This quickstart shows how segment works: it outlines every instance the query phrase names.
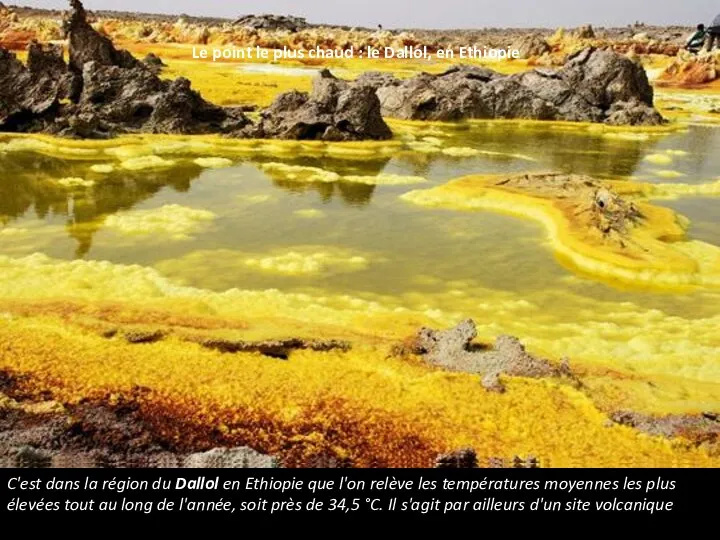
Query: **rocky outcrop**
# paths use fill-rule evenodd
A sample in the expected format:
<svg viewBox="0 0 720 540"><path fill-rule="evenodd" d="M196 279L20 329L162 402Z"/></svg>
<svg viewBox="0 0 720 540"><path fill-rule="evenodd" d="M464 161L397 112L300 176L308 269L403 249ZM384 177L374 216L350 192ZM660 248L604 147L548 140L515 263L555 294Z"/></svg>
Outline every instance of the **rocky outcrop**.
<svg viewBox="0 0 720 540"><path fill-rule="evenodd" d="M488 82L502 78L500 74L488 69L464 66L451 68L441 75L421 74L404 82L396 80L388 84L384 84L376 90L381 106L381 114L388 117L417 120L432 120L453 121L468 118L494 118L491 102L483 95L482 90ZM368 84L369 76L360 81L364 84Z"/></svg>
<svg viewBox="0 0 720 540"><path fill-rule="evenodd" d="M503 393L505 389L500 380L501 375L535 378L556 377L568 377L575 380L566 361L557 366L544 359L530 355L518 339L510 336L499 336L492 347L473 343L478 334L474 321L469 319L462 322L454 328L446 330L438 330L423 328L412 338L394 351L396 355L412 354L420 356L426 363L451 371L457 371L482 375L482 385L487 391Z"/></svg>
<svg viewBox="0 0 720 540"><path fill-rule="evenodd" d="M189 80L182 78L170 81L160 79L157 74L163 63L155 56L139 61L126 51L116 49L109 39L95 31L87 21L85 10L79 0L71 0L72 11L63 24L69 41L69 66L64 63L61 48L30 44L28 65L24 66L12 53L0 50L0 131L40 132L82 138L105 138L124 133L220 134L242 137L316 139L336 141L391 138L391 132L381 117L379 100L372 90L347 84L326 73L320 75L311 94L292 92L280 96L270 108L263 112L260 124L255 126L238 107L220 107L208 102L192 89Z"/></svg>
<svg viewBox="0 0 720 540"><path fill-rule="evenodd" d="M207 102L196 92L192 90L187 79L180 78L174 81L163 81L141 62L130 65L125 56L115 54L98 42L96 57L86 52L71 54L71 58L87 60L76 73L79 64L69 66L64 63L61 46L30 44L27 67L13 54L0 48L0 131L19 132L39 132L85 138L103 138L128 132L171 133L235 133L249 127L251 123L239 109L217 107ZM112 64L114 58L118 59L119 64Z"/></svg>
<svg viewBox="0 0 720 540"><path fill-rule="evenodd" d="M709 412L696 415L671 415L658 417L630 411L620 411L611 415L610 419L615 423L631 427L649 435L670 438L682 437L691 441L698 445L706 445L716 447L720 441L720 414Z"/></svg>
<svg viewBox="0 0 720 540"><path fill-rule="evenodd" d="M33 41L28 48L27 66L23 65L13 53L0 48L0 126L6 131L29 131L42 126L45 119L51 117L58 112L60 100L68 98L77 93L78 87L76 77L68 71L63 59L62 47L53 45L43 46Z"/></svg>
<svg viewBox="0 0 720 540"><path fill-rule="evenodd" d="M271 456L262 454L248 447L239 447L237 448L216 448L205 452L190 454L184 461L183 466L186 468L279 468L279 461Z"/></svg>
<svg viewBox="0 0 720 540"><path fill-rule="evenodd" d="M567 208L576 216L582 216L582 226L595 236L603 238L604 243L623 246L631 242L629 231L643 223L644 217L634 201L622 197L599 181L586 175L569 175L561 173L536 173L503 177L495 186L544 199L564 201Z"/></svg>
<svg viewBox="0 0 720 540"><path fill-rule="evenodd" d="M581 26L574 32L573 36L577 39L596 39L596 34L591 24Z"/></svg>
<svg viewBox="0 0 720 540"><path fill-rule="evenodd" d="M478 458L474 449L470 448L466 448L455 451L438 455L433 468L449 469L456 468L478 468Z"/></svg>
<svg viewBox="0 0 720 540"><path fill-rule="evenodd" d="M590 47L572 55L560 70L541 68L513 75L504 75L488 69L469 67L454 67L439 75L422 74L404 81L394 80L388 81L386 76L370 75L360 79L361 84L376 88L384 116L404 119L450 121L469 118L484 119L524 119L577 121L625 125L655 125L663 123L664 119L653 107L653 90L642 66L619 54Z"/></svg>
<svg viewBox="0 0 720 540"><path fill-rule="evenodd" d="M189 80L181 78L173 81L163 81L149 68L126 51L117 50L109 39L95 31L87 21L84 8L78 0L71 0L72 10L64 25L69 41L69 66L64 63L61 47L30 44L28 62L25 67L12 54L5 51L0 52L0 70L3 75L0 81L0 93L9 95L0 114L0 130L7 131L44 132L53 134L86 138L103 138L126 132L172 133L225 133L236 132L249 126L250 122L240 110L218 107L203 100L199 94L191 89Z"/></svg>
<svg viewBox="0 0 720 540"><path fill-rule="evenodd" d="M290 92L279 96L270 107L261 112L259 124L253 124L239 107L219 107L204 100L183 77L170 82L157 77L161 64L155 56L141 62L126 51L116 49L110 39L92 29L80 0L71 0L72 10L64 25L69 41L69 66L64 63L60 49L31 43L27 67L8 51L0 52L0 131L42 132L84 138L103 138L125 133L223 134L238 137L309 139L330 141L381 140L393 136L382 116L405 119L453 121L468 118L491 119L526 119L594 122L618 125L655 125L665 121L653 107L653 92L643 68L625 57L609 51L588 48L572 56L560 70L538 69L507 76L485 68L458 66L438 75L422 74L403 82L387 74L367 73L353 83L337 79L325 70L317 76L311 93Z"/></svg>
<svg viewBox="0 0 720 540"><path fill-rule="evenodd" d="M256 341L251 341L238 339L210 337L179 332L173 335L178 339L185 342L197 344L207 349L227 354L250 353L257 353L271 358L288 360L292 352L300 350L310 350L318 352L338 351L346 352L352 349L352 345L349 341L296 338L275 339ZM106 339L120 338L130 344L142 344L155 343L165 339L174 333L161 329L137 329L121 330L115 327L110 327L101 331L100 335Z"/></svg>
<svg viewBox="0 0 720 540"><path fill-rule="evenodd" d="M372 87L364 85L353 85L334 77L328 70L322 70L313 82L313 88L310 94L293 91L279 96L268 109L263 111L254 135L264 138L299 139L317 139L329 141L342 141L372 139L388 139L393 135L382 118L380 108L380 102Z"/></svg>
<svg viewBox="0 0 720 540"><path fill-rule="evenodd" d="M220 339L210 339L202 337L191 337L186 340L197 343L205 348L230 354L256 352L268 357L282 359L288 359L292 351L301 350L310 350L323 352L337 350L345 352L350 350L352 345L348 342L335 340L312 340L297 338L282 339L262 341L251 341Z"/></svg>
<svg viewBox="0 0 720 540"><path fill-rule="evenodd" d="M125 132L174 133L196 134L203 133L233 133L252 124L239 109L218 107L206 101L191 88L189 79L181 78L171 81L163 81L142 64L129 69L114 65L104 66L91 61L84 65L82 75L83 87L82 92L76 103L64 108L63 112L47 130L62 135L89 138L105 137Z"/></svg>
<svg viewBox="0 0 720 540"><path fill-rule="evenodd" d="M704 51L698 55L693 55L684 51L678 55L676 59L668 66L660 76L658 82L661 85L668 85L684 87L693 87L708 84L720 79L720 51L717 50L710 53Z"/></svg>
<svg viewBox="0 0 720 540"><path fill-rule="evenodd" d="M296 32L310 27L305 18L267 14L261 15L246 15L236 20L233 25L260 30L274 31L283 30L292 32Z"/></svg>
<svg viewBox="0 0 720 540"><path fill-rule="evenodd" d="M142 62L154 73L157 74L161 72L163 68L167 66L162 59L153 53L149 53L143 58Z"/></svg>
<svg viewBox="0 0 720 540"><path fill-rule="evenodd" d="M10 467L29 468L107 467L226 468L276 468L282 466L278 459L245 446L213 448L215 442L206 440L201 442L181 441L165 435L151 413L143 410L142 397L146 390L136 387L120 397L107 395L99 399L87 399L71 404L62 404L56 401L38 401L21 389L23 377L0 372L0 468Z"/></svg>
<svg viewBox="0 0 720 540"><path fill-rule="evenodd" d="M139 66L140 62L127 51L116 49L110 39L95 31L87 21L87 14L80 0L70 0L71 10L68 17L63 22L63 29L69 40L69 63L71 70L77 73L82 73L86 62L94 62L98 67L116 66L124 68L133 68Z"/></svg>
<svg viewBox="0 0 720 540"><path fill-rule="evenodd" d="M521 37L516 43L514 43L512 48L518 50L519 58L524 59L528 59L532 57L538 57L551 52L552 49L546 40L540 35L534 34Z"/></svg>

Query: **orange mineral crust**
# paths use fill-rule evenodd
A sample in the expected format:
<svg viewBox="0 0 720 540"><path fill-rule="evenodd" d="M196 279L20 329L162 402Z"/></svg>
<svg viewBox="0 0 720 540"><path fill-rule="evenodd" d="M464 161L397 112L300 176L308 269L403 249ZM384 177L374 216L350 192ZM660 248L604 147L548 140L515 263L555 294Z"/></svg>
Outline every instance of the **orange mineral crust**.
<svg viewBox="0 0 720 540"><path fill-rule="evenodd" d="M584 393L561 382L512 378L503 394L488 393L470 374L442 372L406 359L392 357L384 350L360 345L347 352L294 351L286 361L257 354L222 354L171 338L155 343L129 343L121 338L108 338L68 326L58 327L51 318L16 318L11 322L0 322L1 369L20 376L24 396L51 395L54 400L71 404L87 399L134 400L159 437L176 450L245 445L280 458L286 466L310 466L323 459L358 467L377 466L404 467L428 466L439 453L470 446L482 457L536 456L543 466L714 466L718 461L701 449L692 449L684 442L650 437L625 426L612 425Z"/></svg>

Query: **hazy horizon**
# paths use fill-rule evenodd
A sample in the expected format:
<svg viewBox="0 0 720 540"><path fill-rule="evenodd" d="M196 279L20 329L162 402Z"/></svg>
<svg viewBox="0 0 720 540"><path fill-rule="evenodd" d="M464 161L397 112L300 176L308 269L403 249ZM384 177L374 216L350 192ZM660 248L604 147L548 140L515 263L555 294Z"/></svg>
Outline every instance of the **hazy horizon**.
<svg viewBox="0 0 720 540"><path fill-rule="evenodd" d="M586 5L576 0L514 0L511 10L498 10L492 0L446 0L440 4L426 0L366 0L362 3L344 4L333 2L319 2L283 0L246 0L238 4L210 0L200 3L190 0L157 0L153 2L138 0L85 0L84 4L87 10L106 10L163 14L232 18L248 14L263 14L292 15L307 18L309 22L354 26L375 27L380 23L386 28L423 28L434 29L504 27L574 27L586 24L598 26L626 26L637 21L652 25L694 25L700 22L709 23L720 11L720 0L690 0L686 2L672 2L668 0L607 0ZM28 0L11 2L22 6L51 9L67 9L69 3L64 0Z"/></svg>

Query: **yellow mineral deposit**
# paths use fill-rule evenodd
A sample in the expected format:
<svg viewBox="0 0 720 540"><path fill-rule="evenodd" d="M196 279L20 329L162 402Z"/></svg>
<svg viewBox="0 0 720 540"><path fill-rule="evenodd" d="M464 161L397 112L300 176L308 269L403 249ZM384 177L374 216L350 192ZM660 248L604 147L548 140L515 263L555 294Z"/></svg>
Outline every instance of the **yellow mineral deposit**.
<svg viewBox="0 0 720 540"><path fill-rule="evenodd" d="M418 184L427 182L425 178L414 176L407 176L382 173L374 176L352 175L343 175L320 168L272 162L260 165L260 168L272 178L278 180L286 180L296 182L321 183L333 183L342 182L372 185L385 185L389 186Z"/></svg>
<svg viewBox="0 0 720 540"><path fill-rule="evenodd" d="M680 178L686 176L685 174L679 171L668 169L653 171L653 174L661 178L665 178L669 179Z"/></svg>
<svg viewBox="0 0 720 540"><path fill-rule="evenodd" d="M75 188L77 187L86 188L94 186L94 181L85 179L78 177L67 177L58 179L58 183L63 186L69 188Z"/></svg>
<svg viewBox="0 0 720 540"><path fill-rule="evenodd" d="M0 343L5 351L3 367L31 375L35 389L51 389L56 400L71 402L95 393L127 391L135 384L154 389L148 399L201 425L214 425L227 430L227 443L252 442L258 449L304 462L302 456L286 453L283 441L299 431L321 437L327 421L336 427L335 450L354 458L360 467L377 458L389 465L423 465L435 452L471 444L483 455L534 454L552 466L607 465L632 462L641 454L646 464L711 466L716 461L701 450L686 449L679 443L639 435L629 427L606 427L606 418L586 395L562 384L520 379L509 381L509 391L503 395L487 394L470 375L447 374L387 356L387 347L427 318L399 313L371 302L256 291L216 293L178 286L148 269L82 261L62 262L37 255L20 261L0 257L2 312L25 314L11 323L0 320ZM105 338L90 330L95 319L99 332L105 319L122 324L117 315L134 313L133 324L157 325L159 310L184 314L183 327L226 334L241 320L250 322L249 330L231 330L245 337L283 335L292 330L308 336L351 337L355 345L350 353L298 351L291 362L274 362L253 353L228 356L171 340L141 347ZM641 334L648 348L661 347L659 331L677 332L676 320L637 314L650 332ZM603 358L622 357L623 350L608 350L596 331L588 326L576 349L594 350ZM589 380L599 394L616 376L591 369ZM414 437L414 450L398 446L397 434ZM48 295L78 298L75 304L41 300ZM553 435L557 425L574 426L561 441ZM249 432L238 426L249 424L269 427ZM625 320L629 306L619 306L618 320ZM363 426L360 433L348 428L348 420ZM696 397L702 398L702 384L694 383ZM372 446L358 445L359 437ZM264 328L252 330L262 320Z"/></svg>
<svg viewBox="0 0 720 540"><path fill-rule="evenodd" d="M363 256L346 256L328 251L306 252L293 250L279 254L244 258L243 263L247 266L258 271L291 275L300 275L323 274L342 272L352 272L367 268L368 262Z"/></svg>
<svg viewBox="0 0 720 540"><path fill-rule="evenodd" d="M314 183L320 182L325 183L332 183L340 180L340 175L336 173L315 167L295 165L289 165L277 162L262 164L260 168L273 178L295 181L302 181Z"/></svg>
<svg viewBox="0 0 720 540"><path fill-rule="evenodd" d="M429 207L440 207L461 210L494 210L532 219L544 226L553 250L560 259L586 273L607 279L660 287L687 286L720 287L720 248L703 242L687 240L684 221L671 210L653 205L638 199L633 200L638 215L637 220L624 221L615 231L612 222L604 223L605 215L614 216L612 209L602 209L603 201L596 199L599 190L605 189L612 198L610 189L624 195L654 193L679 196L683 188L641 185L620 180L586 188L580 181L578 189L547 189L542 176L524 181L519 176L517 182L502 176L468 176L428 190L413 191L402 195L403 200ZM688 187L685 193L715 193L716 184ZM600 211L600 222L595 222Z"/></svg>
<svg viewBox="0 0 720 540"><path fill-rule="evenodd" d="M720 247L688 237L688 220L654 200L720 196L720 180L692 181L685 163L701 150L662 149L659 140L686 132L688 123L718 124L720 103L716 89L661 89L655 94L662 113L673 121L666 126L639 129L557 122L471 121L454 124L388 120L395 135L392 141L351 143L239 140L213 136L136 135L97 141L0 134L0 157L11 160L31 154L64 161L73 170L58 177L39 172L37 177L82 205L117 176L171 174L176 167L223 169L240 162L260 169L270 179L334 187L409 186L437 181L425 164L432 160L462 168L480 158L531 168L539 157L508 143L534 132L568 134L621 149L638 145L645 178L679 179L676 183L643 183L618 178L562 198L533 184L502 184L506 176L472 175L436 185L407 192L401 199L423 207L449 209L435 223L446 227L454 211L486 210L534 220L545 230L548 247L573 271L552 287L515 291L408 266L401 291L338 290L326 285L332 279L348 280L383 267L382 257L364 249L325 245L191 250L151 264L125 264L88 258L71 261L40 254L62 229L28 221L0 228L0 369L27 376L27 392L42 399L33 405L38 413L91 397L128 394L138 386L150 389L142 405L186 421L201 436L209 430L222 435L224 445L245 445L281 457L290 465L307 465L319 454L350 460L356 466L426 466L441 452L472 446L480 456L535 455L548 466L608 466L621 465L718 467L718 455L682 441L646 436L628 427L608 424L608 413L625 408L656 415L717 410L720 379ZM153 51L165 61L162 78L188 77L205 98L220 105L267 106L285 90L310 91L314 66L284 59L270 70L243 69L235 62L206 63L189 60L193 45L307 46L371 41L377 47L401 45L393 34L339 30L328 36L318 29L282 34L236 28L110 19L97 23L138 57ZM566 356L585 384L581 390L559 381L506 378L506 394L487 393L473 375L435 370L414 359L391 355L394 345L424 326L447 328L467 316L475 319L481 343L489 343L501 334L517 335L532 353L557 361ZM99 217L90 224L144 245L187 241L213 228L221 216L195 203L128 208ZM263 340L286 337L341 339L353 344L349 351L294 351L289 362L279 362L255 353L221 354L188 340L199 337L221 340ZM404 79L421 71L440 73L453 63L332 58L322 64L350 79L370 69L391 72ZM228 198L232 210L254 212L252 219L262 220L280 198L255 186ZM599 220L593 205L617 196L634 206L637 216L623 224ZM294 206L289 212L295 227L333 227L330 210ZM23 29L42 41L63 38L58 22L32 18ZM412 157L419 168L396 172L361 170L367 161ZM133 345L120 337L108 338L108 331L163 331L168 337L156 343ZM640 291L644 295L584 294L596 284L585 276ZM547 61L575 49L579 39L560 31L548 40L554 49ZM233 286L213 288L199 284L217 274L239 277ZM504 137L502 144L486 147L484 137L471 138L473 128ZM489 67L508 73L526 69L526 62L504 62ZM485 253L461 251L457 257L471 257L482 275ZM186 438L190 433L167 422L165 437ZM272 280L273 288L247 286L252 279ZM318 166L318 158L338 160L343 168ZM27 406L0 395L3 408ZM309 283L306 288L284 290L283 284ZM645 59L654 70L666 68L653 58ZM15 243L30 250L16 257ZM420 39L405 33L401 39L412 42Z"/></svg>
<svg viewBox="0 0 720 540"><path fill-rule="evenodd" d="M202 167L209 168L219 169L228 167L232 165L232 160L226 158L212 157L205 157L201 158L195 158L194 163Z"/></svg>
<svg viewBox="0 0 720 540"><path fill-rule="evenodd" d="M678 198L684 196L715 196L720 195L720 180L713 182L694 184L671 183L655 184L644 184L641 188L645 194L649 197L660 199L665 198Z"/></svg>
<svg viewBox="0 0 720 540"><path fill-rule="evenodd" d="M159 237L164 239L183 240L187 239L193 234L201 230L216 217L212 212L190 208L175 204L146 210L133 210L110 215L105 219L104 226L123 235L140 236L146 236L155 239Z"/></svg>
<svg viewBox="0 0 720 540"><path fill-rule="evenodd" d="M0 236L10 237L11 236L18 236L26 234L29 231L26 229L9 227L7 228L0 229Z"/></svg>
<svg viewBox="0 0 720 540"><path fill-rule="evenodd" d="M302 209L294 211L294 215L304 219L321 219L326 217L328 215L321 210L309 208L311 209Z"/></svg>
<svg viewBox="0 0 720 540"><path fill-rule="evenodd" d="M108 174L112 173L115 169L114 165L110 164L95 164L90 167L90 171L100 174Z"/></svg>
<svg viewBox="0 0 720 540"><path fill-rule="evenodd" d="M239 276L254 273L276 274L288 276L324 276L361 271L369 267L370 261L367 256L345 249L317 246L295 246L290 248L259 253L251 253L232 250L202 250L189 253L181 258L162 261L155 266L164 274L179 278L184 282L196 281L201 273L210 274L221 271Z"/></svg>
<svg viewBox="0 0 720 540"><path fill-rule="evenodd" d="M133 171L170 168L174 166L175 162L171 160L165 159L159 156L152 155L148 156L136 157L123 160L121 164L122 168Z"/></svg>

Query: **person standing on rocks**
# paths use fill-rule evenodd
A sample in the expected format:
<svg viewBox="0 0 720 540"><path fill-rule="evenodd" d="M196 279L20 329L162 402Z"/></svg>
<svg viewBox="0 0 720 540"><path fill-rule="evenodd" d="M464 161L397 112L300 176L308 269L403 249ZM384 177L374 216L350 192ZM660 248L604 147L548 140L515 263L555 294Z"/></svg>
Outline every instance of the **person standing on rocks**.
<svg viewBox="0 0 720 540"><path fill-rule="evenodd" d="M708 36L707 39L707 52L712 51L714 44L717 43L720 47L720 13L715 18L710 26L707 31Z"/></svg>

